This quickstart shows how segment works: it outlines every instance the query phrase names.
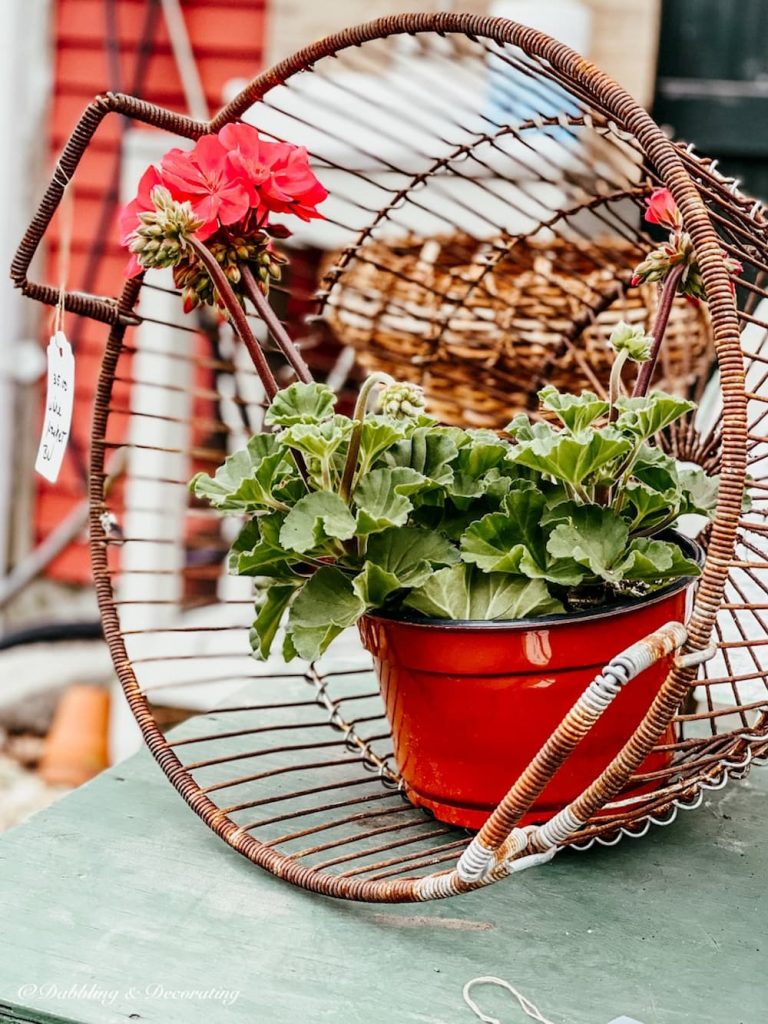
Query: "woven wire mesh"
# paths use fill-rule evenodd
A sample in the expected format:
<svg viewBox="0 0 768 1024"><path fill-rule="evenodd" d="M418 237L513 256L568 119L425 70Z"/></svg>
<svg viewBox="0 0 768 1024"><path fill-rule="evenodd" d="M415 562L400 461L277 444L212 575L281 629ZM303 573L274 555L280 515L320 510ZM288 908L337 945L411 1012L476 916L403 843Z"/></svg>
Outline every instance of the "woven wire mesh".
<svg viewBox="0 0 768 1024"><path fill-rule="evenodd" d="M642 221L643 196L664 180L636 137L624 128L605 78L598 86L566 76L542 57L475 31L360 38L353 34L267 74L226 109L219 122L241 116L270 137L307 146L317 174L330 191L323 221L301 226L285 249L292 261L311 253L319 268L314 310L306 323L287 322L294 337L309 336L320 319L342 342L395 332L386 357L424 385L447 417L468 406L482 417L534 408L532 394L567 362L574 377L604 391L605 337L599 319L619 314L650 324L655 300L634 306L627 292L633 266L655 243ZM324 890L316 875L376 881L414 877L450 865L468 839L403 800L377 681L356 637L341 637L338 653L325 664L299 667L253 661L247 636L254 607L250 581L226 575L226 553L237 528L191 498L186 483L197 470L211 471L263 423L264 390L228 325L186 315L169 278L154 272L127 286L107 346L96 406L93 439L93 552L97 588L119 674L155 755L188 801L232 846L281 875L287 862L312 871L292 879ZM644 832L651 821L665 822L768 750L768 556L766 515L768 442L768 305L765 222L762 209L682 144L677 149L726 250L745 265L738 292L748 407L751 508L738 519L738 540L713 632L719 649L677 716L672 766L632 780L657 786L651 793L615 800L571 840L579 846ZM659 382L701 400L701 409L662 439L669 452L716 472L722 466L722 401L706 311L678 300L681 320L660 368ZM167 742L154 724L152 707L169 703L212 713ZM104 469L116 449L127 452L127 470L104 497ZM269 350L272 343L254 316L251 326ZM441 272L426 247L437 240ZM379 898L414 898L404 888ZM283 310L290 285L272 301Z"/></svg>

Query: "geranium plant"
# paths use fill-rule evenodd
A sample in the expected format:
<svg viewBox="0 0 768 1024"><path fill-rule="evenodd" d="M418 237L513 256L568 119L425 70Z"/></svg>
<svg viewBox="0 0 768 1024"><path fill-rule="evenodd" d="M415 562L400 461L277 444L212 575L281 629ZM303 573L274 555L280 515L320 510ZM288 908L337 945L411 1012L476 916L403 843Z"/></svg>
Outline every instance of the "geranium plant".
<svg viewBox="0 0 768 1024"><path fill-rule="evenodd" d="M277 395L266 416L272 431L252 438L246 449L231 456L213 477L201 474L192 481L193 491L220 511L249 517L229 556L231 572L258 577L263 600L252 630L253 648L266 657L283 614L289 608L284 656L317 657L338 633L371 610L457 620L504 620L561 614L651 592L674 579L698 574L698 568L666 534L682 513L712 514L718 483L698 469L683 469L650 442L657 433L693 408L690 402L659 392L640 398L615 397L612 403L588 392L574 397L547 386L540 393L542 410L553 419L533 423L523 414L514 419L503 434L441 426L424 413L421 392L412 385L391 383L380 392L377 413L366 413L371 378L352 418L334 414L335 395L322 384L294 384ZM646 358L650 342L639 330L622 324L615 330L616 364Z"/></svg>
<svg viewBox="0 0 768 1024"><path fill-rule="evenodd" d="M659 392L646 393L675 291L701 295L696 259L671 196L662 189L648 200L647 220L670 228L669 246L650 255L636 271L635 281L659 280L663 292L654 334L621 322L612 335L615 358L606 400L590 392L570 396L547 386L540 393L542 418L516 417L502 433L441 426L425 413L422 392L414 386L371 377L363 388L352 418L335 414L335 396L326 386L303 380L271 396L265 430L227 460L213 477L200 474L192 482L193 491L220 511L247 517L230 555L231 571L258 579L261 598L252 634L253 649L267 657L283 614L288 610L284 656L317 657L339 632L371 611L458 620L505 620L564 614L650 593L670 582L699 572L669 532L682 514L712 515L718 483L698 469L684 469L652 443L660 431L695 408L691 402ZM188 308L215 301L233 314L230 289L240 301L266 291L282 260L273 248L275 214L314 218L327 192L313 174L304 149L262 139L254 128L239 123L200 139L191 151L173 150L143 176L137 196L123 214L124 239L132 254L131 272L170 265ZM622 375L632 363L641 366L632 398L623 394ZM372 389L383 384L376 413L369 410Z"/></svg>

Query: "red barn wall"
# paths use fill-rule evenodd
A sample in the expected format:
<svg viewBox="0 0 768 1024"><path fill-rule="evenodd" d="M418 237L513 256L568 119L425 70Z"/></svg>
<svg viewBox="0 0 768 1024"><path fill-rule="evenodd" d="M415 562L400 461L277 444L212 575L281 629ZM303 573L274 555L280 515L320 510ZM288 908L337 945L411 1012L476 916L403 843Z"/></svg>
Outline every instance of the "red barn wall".
<svg viewBox="0 0 768 1024"><path fill-rule="evenodd" d="M52 44L54 65L53 90L49 123L50 153L52 165L90 99L114 86L109 67L119 67L120 90L130 93L142 44L150 47L140 94L146 100L184 112L184 96L158 2L152 39L142 41L149 0L113 0L111 5L102 0L55 0ZM264 66L265 0L183 0L183 12L210 110L221 107L224 84L234 78L250 78ZM111 219L95 279L86 283L89 261L106 196L118 180L117 170L119 121L112 115L103 122L73 181L74 231L67 286L107 295L116 295L122 286L126 255L119 245L115 219ZM81 466L87 463L91 407L107 327L68 316L64 325L69 336L76 338L77 381L71 446L55 486L38 478L35 530L40 540L86 495ZM63 581L84 582L91 578L86 545L72 545L52 565L48 574ZM57 240L53 230L47 254L47 280L58 283ZM112 50L108 41L108 17L111 8L117 43Z"/></svg>

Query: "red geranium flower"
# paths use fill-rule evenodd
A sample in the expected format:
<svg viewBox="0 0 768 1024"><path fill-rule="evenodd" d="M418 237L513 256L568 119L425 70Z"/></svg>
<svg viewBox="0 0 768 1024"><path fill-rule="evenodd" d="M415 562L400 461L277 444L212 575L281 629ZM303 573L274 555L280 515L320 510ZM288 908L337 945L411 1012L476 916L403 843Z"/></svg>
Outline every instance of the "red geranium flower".
<svg viewBox="0 0 768 1024"><path fill-rule="evenodd" d="M202 136L191 150L172 149L163 158L159 168L151 165L140 180L137 196L123 211L120 218L122 241L133 253L127 272L133 277L147 268L174 268L174 278L185 293L185 309L216 302L215 290L188 243L192 236L207 243L235 287L240 281L239 262L252 263L266 293L270 277L278 278L283 258L270 250L270 238L288 237L289 229L267 223L272 212L293 214L306 221L323 216L315 209L329 194L312 172L306 150L287 143L265 141L254 127L242 123L226 125L219 134Z"/></svg>
<svg viewBox="0 0 768 1024"><path fill-rule="evenodd" d="M216 136L207 135L200 138L191 152L173 148L164 157L161 164L161 170L164 181L176 199L189 201L195 215L205 223L196 234L202 241L214 233L220 224L227 225L235 223L244 217L252 204L253 191L244 178L233 175L227 157L227 151Z"/></svg>
<svg viewBox="0 0 768 1024"><path fill-rule="evenodd" d="M327 198L329 192L319 181L310 168L308 154L305 148L283 143L261 143L267 150L265 155L271 172L270 176L260 190L265 203L274 212L294 214L305 221L324 217L315 207Z"/></svg>
<svg viewBox="0 0 768 1024"><path fill-rule="evenodd" d="M665 227L674 232L682 226L682 217L669 189L665 188L659 188L654 191L649 198L645 199L646 205L645 218L647 222Z"/></svg>
<svg viewBox="0 0 768 1024"><path fill-rule="evenodd" d="M295 214L305 221L322 217L315 207L327 197L328 192L312 172L306 149L289 144L266 141L260 137L257 129L245 124L229 124L220 131L219 138L229 151L229 162L234 172L253 184L256 195L255 206L270 212Z"/></svg>

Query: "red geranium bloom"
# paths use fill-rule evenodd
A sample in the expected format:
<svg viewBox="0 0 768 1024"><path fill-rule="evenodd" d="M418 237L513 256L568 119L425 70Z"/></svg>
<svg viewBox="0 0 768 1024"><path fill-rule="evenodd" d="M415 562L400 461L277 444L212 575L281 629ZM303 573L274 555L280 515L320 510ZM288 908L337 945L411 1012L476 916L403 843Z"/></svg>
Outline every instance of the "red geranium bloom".
<svg viewBox="0 0 768 1024"><path fill-rule="evenodd" d="M266 148L265 157L270 169L270 176L260 189L265 205L274 212L295 214L304 221L324 217L315 207L327 198L328 192L311 170L306 149L283 143L261 143Z"/></svg>
<svg viewBox="0 0 768 1024"><path fill-rule="evenodd" d="M219 133L219 138L227 151L227 160L230 171L233 176L244 181L250 190L252 208L256 213L256 219L266 223L269 211L261 198L261 188L270 176L270 170L264 159L263 144L256 127L243 123L233 123L225 126Z"/></svg>
<svg viewBox="0 0 768 1024"><path fill-rule="evenodd" d="M665 227L672 231L676 230L682 226L682 217L669 189L665 188L659 188L654 191L649 198L645 199L646 205L645 218L647 222Z"/></svg>
<svg viewBox="0 0 768 1024"><path fill-rule="evenodd" d="M230 124L221 130L218 136L229 151L229 162L234 172L240 174L253 185L256 195L255 206L275 213L293 213L305 221L322 216L315 207L327 197L328 192L312 172L306 149L287 143L277 143L261 139L256 128L245 124Z"/></svg>
<svg viewBox="0 0 768 1024"><path fill-rule="evenodd" d="M207 135L200 138L191 152L173 148L162 158L161 169L164 181L176 199L189 201L195 215L205 223L196 234L202 241L217 230L219 222L223 225L233 224L243 218L252 204L252 190L243 178L232 173L225 148L216 136Z"/></svg>
<svg viewBox="0 0 768 1024"><path fill-rule="evenodd" d="M122 244L128 246L134 232L139 225L139 214L154 209L151 197L151 193L155 186L165 184L161 173L154 165L150 165L139 180L136 198L126 205L121 212L118 221ZM129 279L137 276L144 269L139 263L136 255L132 253L126 269Z"/></svg>

